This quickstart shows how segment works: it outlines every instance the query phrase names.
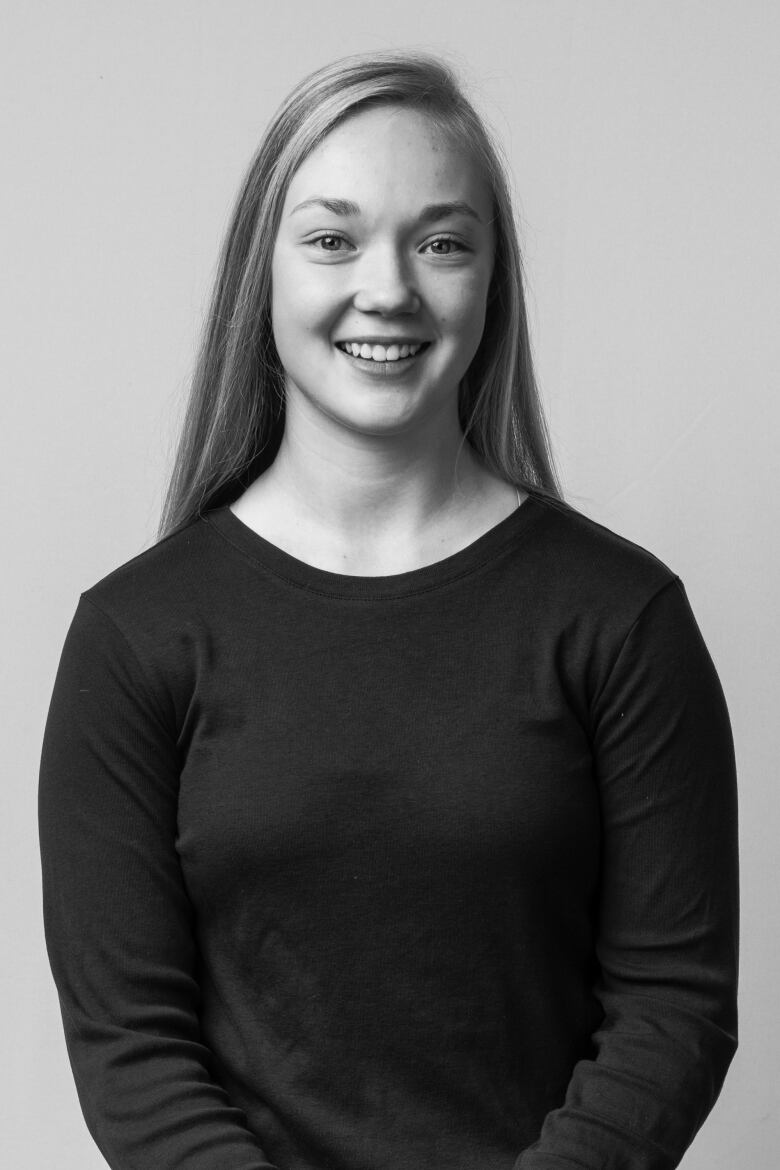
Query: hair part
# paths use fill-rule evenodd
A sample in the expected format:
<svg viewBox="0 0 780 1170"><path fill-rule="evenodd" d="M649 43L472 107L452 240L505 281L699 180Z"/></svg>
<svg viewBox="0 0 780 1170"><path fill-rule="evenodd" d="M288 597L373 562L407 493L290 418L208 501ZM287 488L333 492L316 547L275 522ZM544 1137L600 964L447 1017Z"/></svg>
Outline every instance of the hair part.
<svg viewBox="0 0 780 1170"><path fill-rule="evenodd" d="M238 194L220 256L218 270L159 527L160 538L182 528L210 508L233 501L275 459L284 430L284 374L274 343L271 321L271 263L283 205L291 179L304 160L338 124L371 105L397 105L423 112L461 147L470 150L491 187L494 206L495 259L482 341L459 389L458 410L463 436L496 474L531 493L563 503L534 372L525 302L522 264L506 168L497 145L446 63L430 54L400 50L347 56L310 74L289 94L268 125Z"/></svg>

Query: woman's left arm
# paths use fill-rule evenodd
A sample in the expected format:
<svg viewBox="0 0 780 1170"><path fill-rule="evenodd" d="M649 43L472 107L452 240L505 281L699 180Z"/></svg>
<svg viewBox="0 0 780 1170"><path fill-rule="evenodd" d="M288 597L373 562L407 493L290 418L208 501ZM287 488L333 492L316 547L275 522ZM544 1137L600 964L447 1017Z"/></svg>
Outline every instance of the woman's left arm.
<svg viewBox="0 0 780 1170"><path fill-rule="evenodd" d="M601 804L603 845L597 950L601 973L596 991L605 1013L594 1038L594 1057L576 1064L564 1104L547 1116L538 1141L518 1158L515 1170L673 1170L716 1100L737 1045L736 1017L738 908L736 772L730 722L721 685L678 577L657 592L634 622L592 707L592 737Z"/></svg>

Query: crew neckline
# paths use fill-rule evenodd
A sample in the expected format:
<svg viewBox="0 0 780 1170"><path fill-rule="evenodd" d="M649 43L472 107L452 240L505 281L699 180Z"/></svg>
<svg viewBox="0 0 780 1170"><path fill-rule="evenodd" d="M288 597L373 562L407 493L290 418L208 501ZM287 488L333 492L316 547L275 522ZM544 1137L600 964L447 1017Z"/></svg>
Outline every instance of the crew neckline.
<svg viewBox="0 0 780 1170"><path fill-rule="evenodd" d="M543 505L537 497L529 495L511 513L465 547L436 562L397 574L370 576L337 573L304 562L262 536L235 515L228 504L205 512L202 519L225 540L257 565L292 584L315 593L346 599L376 599L401 597L438 588L473 572L496 557L509 545L514 543L543 512Z"/></svg>

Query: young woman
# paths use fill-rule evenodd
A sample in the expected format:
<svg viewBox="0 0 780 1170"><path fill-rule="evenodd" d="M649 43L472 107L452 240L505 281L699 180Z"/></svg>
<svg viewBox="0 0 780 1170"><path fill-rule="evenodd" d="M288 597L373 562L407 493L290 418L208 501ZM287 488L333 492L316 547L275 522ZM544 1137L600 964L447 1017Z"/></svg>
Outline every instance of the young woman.
<svg viewBox="0 0 780 1170"><path fill-rule="evenodd" d="M736 1046L737 889L734 753L722 690L678 577L654 556L571 509L560 498L534 384L508 183L484 127L445 66L427 56L393 53L343 59L304 80L272 120L241 191L227 240L158 543L83 593L62 653L41 755L40 816L47 942L85 1120L109 1164L118 1170L665 1170L676 1166L716 1098Z"/></svg>

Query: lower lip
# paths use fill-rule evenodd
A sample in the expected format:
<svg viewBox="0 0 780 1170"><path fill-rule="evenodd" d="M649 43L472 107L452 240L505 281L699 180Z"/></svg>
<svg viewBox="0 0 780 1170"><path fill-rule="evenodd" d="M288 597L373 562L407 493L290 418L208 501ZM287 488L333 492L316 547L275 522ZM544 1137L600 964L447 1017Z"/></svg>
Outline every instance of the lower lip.
<svg viewBox="0 0 780 1170"><path fill-rule="evenodd" d="M409 371L424 355L430 347L426 346L414 355L406 358L399 358L394 361L377 362L371 359L365 359L349 355L338 347L336 347L338 353L355 369L376 377L385 378L401 377Z"/></svg>

